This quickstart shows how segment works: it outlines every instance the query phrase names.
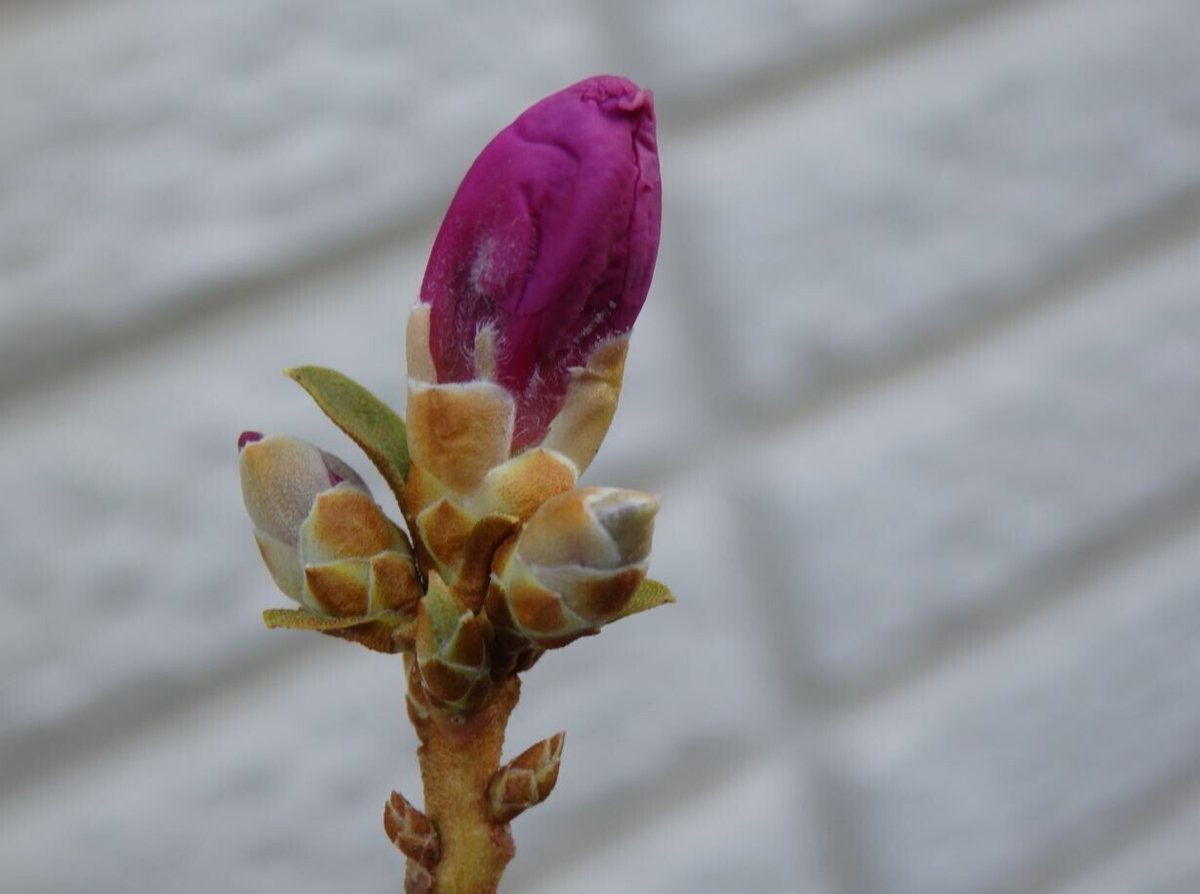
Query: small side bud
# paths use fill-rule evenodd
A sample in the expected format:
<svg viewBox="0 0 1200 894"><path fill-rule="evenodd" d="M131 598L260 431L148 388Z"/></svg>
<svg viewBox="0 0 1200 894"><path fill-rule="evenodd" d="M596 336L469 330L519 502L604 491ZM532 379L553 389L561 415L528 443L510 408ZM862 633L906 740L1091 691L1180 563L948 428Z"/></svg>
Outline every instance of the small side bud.
<svg viewBox="0 0 1200 894"><path fill-rule="evenodd" d="M432 702L448 710L459 712L472 712L484 706L491 692L490 664L486 638L486 619L476 614L457 600L440 577L435 572L430 575L427 595L419 604L416 627L415 646L420 677L423 689Z"/></svg>
<svg viewBox="0 0 1200 894"><path fill-rule="evenodd" d="M512 653L522 641L543 648L556 648L597 630L619 617L645 577L658 498L635 491L591 487L554 497L538 508L516 540L503 545L497 553L485 606L503 649Z"/></svg>
<svg viewBox="0 0 1200 894"><path fill-rule="evenodd" d="M555 787L559 773L565 733L561 732L539 742L497 771L489 787L489 803L492 816L496 822L507 823L523 812L547 799Z"/></svg>
<svg viewBox="0 0 1200 894"><path fill-rule="evenodd" d="M421 589L409 540L374 501L362 479L345 462L297 438L245 432L239 439L239 464L244 498L262 557L280 590L303 606L299 611L273 611L264 616L269 626L310 629L356 641L377 651L394 652L412 648L412 633Z"/></svg>
<svg viewBox="0 0 1200 894"><path fill-rule="evenodd" d="M385 806L383 820L386 834L395 846L410 859L430 869L435 867L441 856L440 839L432 823L425 814L418 810L398 792L393 792Z"/></svg>

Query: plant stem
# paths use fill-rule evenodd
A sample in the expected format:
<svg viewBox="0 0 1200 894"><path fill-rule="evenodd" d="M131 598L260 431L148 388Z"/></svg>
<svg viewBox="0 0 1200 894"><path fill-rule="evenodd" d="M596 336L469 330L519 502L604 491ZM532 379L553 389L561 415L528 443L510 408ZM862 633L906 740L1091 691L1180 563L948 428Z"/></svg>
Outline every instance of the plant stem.
<svg viewBox="0 0 1200 894"><path fill-rule="evenodd" d="M417 751L424 787L424 811L438 831L442 858L427 874L410 866L406 891L410 894L496 894L503 871L515 852L509 825L492 820L487 789L499 767L507 722L519 699L520 682L515 675L497 682L488 705L473 714L455 714L431 706L421 693L415 676L412 655L404 656L410 683L409 714L421 743Z"/></svg>

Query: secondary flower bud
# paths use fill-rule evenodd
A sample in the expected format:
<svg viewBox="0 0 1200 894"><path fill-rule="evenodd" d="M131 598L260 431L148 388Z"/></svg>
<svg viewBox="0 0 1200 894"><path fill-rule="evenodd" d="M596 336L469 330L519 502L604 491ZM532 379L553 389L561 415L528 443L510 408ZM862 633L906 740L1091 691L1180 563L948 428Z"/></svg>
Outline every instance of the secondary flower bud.
<svg viewBox="0 0 1200 894"><path fill-rule="evenodd" d="M635 491L591 487L550 498L531 518L518 537L501 547L496 556L485 608L496 630L498 643L508 652L519 651L523 643L551 649L593 632L618 617L644 579L658 503L657 498Z"/></svg>
<svg viewBox="0 0 1200 894"><path fill-rule="evenodd" d="M661 194L652 95L624 78L600 75L577 83L536 103L493 139L471 166L450 206L436 240L422 286L421 303L429 308L425 350L416 350L410 337L410 376L435 383L461 383L481 379L499 383L516 401L510 449L514 452L541 442L562 406L571 382L570 369L583 367L599 344L629 331L646 297L657 253L661 215Z"/></svg>
<svg viewBox="0 0 1200 894"><path fill-rule="evenodd" d="M341 460L297 438L244 433L239 440L239 463L243 494L263 558L281 591L318 616L342 618L377 618L385 615L398 625L403 618L413 619L420 593L408 539L375 502L362 479Z"/></svg>
<svg viewBox="0 0 1200 894"><path fill-rule="evenodd" d="M255 535L266 563L276 583L285 594L302 602L303 574L298 552L300 530L312 508L317 495L344 482L365 490L366 486L360 477L341 460L298 438L280 435L265 437L256 432L245 432L238 438L239 468L244 502L255 529Z"/></svg>

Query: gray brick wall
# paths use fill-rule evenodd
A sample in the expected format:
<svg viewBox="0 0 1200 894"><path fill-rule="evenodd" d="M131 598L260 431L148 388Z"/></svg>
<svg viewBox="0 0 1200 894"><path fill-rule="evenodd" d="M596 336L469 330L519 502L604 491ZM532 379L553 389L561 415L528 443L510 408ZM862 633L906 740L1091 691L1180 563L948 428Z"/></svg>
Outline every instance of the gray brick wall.
<svg viewBox="0 0 1200 894"><path fill-rule="evenodd" d="M256 556L239 500L232 440L243 427L295 432L366 465L278 369L306 361L335 366L402 403L403 329L442 206L483 141L535 98L592 72L620 71L657 90L667 208L659 275L634 340L619 417L588 479L663 493L653 572L674 585L681 602L550 656L530 674L510 734L511 751L564 727L569 737L560 784L548 806L520 818L507 891L675 894L1160 894L1200 888L1200 271L1200 13L1192 0L840 0L661 3L525 0L504 5L394 2L81 0L70 4L5 3L0 16L0 638L0 889L21 894L398 890L402 864L378 825L389 789L420 793L396 665L332 640L262 630L258 612L281 602Z"/></svg>

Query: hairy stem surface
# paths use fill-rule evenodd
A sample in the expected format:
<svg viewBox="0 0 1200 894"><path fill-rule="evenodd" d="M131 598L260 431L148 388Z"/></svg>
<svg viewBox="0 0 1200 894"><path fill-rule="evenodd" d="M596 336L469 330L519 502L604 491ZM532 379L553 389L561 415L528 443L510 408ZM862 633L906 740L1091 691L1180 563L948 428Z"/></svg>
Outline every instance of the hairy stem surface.
<svg viewBox="0 0 1200 894"><path fill-rule="evenodd" d="M488 800L488 786L499 768L507 721L519 698L520 683L515 674L497 683L488 706L473 714L455 714L431 706L421 693L415 678L412 655L404 656L409 675L409 714L421 743L417 752L423 781L425 812L439 833L442 859L429 872L410 865L406 885L407 894L496 894L503 871L515 852L509 825L493 821Z"/></svg>

